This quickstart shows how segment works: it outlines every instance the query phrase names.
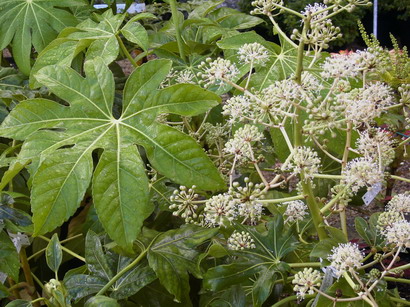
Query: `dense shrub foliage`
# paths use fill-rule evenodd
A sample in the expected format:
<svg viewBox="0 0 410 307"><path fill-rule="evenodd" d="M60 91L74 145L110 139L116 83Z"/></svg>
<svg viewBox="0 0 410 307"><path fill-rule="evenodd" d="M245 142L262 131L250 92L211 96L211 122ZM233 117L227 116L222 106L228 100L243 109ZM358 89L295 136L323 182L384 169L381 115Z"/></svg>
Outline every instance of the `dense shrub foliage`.
<svg viewBox="0 0 410 307"><path fill-rule="evenodd" d="M255 0L250 15L222 6L223 0L154 3L144 12L133 15L117 12L114 0L103 10L96 10L85 0L3 0L0 4L0 46L13 56L2 60L0 75L1 136L0 227L0 296L2 306L360 306L397 306L407 303L399 285L408 285L406 251L410 246L410 193L396 183L409 183L407 157L410 93L410 62L406 48L400 49L393 36L394 50L384 49L374 37L369 37L358 23L368 49L334 54L325 53L331 43L345 34L331 18L372 5L366 0L329 0L308 5L301 10L285 6L281 0ZM268 42L251 29L264 21L259 16L269 20L281 43ZM298 25L289 36L277 25L280 15ZM124 62L132 66L132 73L125 75Z"/></svg>

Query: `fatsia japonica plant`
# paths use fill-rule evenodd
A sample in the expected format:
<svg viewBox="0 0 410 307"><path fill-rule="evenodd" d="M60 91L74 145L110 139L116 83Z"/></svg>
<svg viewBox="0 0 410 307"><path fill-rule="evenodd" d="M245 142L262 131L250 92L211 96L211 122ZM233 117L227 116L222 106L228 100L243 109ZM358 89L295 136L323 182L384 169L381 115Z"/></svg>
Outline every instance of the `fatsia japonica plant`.
<svg viewBox="0 0 410 307"><path fill-rule="evenodd" d="M247 29L260 23L261 19L218 7L223 1L192 1L180 7L175 0L169 0L162 8L168 8L173 16L167 21L158 21L158 16L147 13L128 16L107 10L61 30L54 40L40 50L32 68L27 66L33 91L28 92L26 79L8 68L0 85L5 117L0 127L3 152L0 158L0 166L6 169L0 182L0 297L10 306L250 306L396 306L407 305L405 288L410 267L406 252L410 245L410 195L405 184L409 183L407 157L410 92L409 80L410 64L406 48L401 49L393 37L394 50L388 51L359 24L367 49L331 54L325 52L330 42L341 37L340 29L333 24L332 17L371 4L366 0L328 0L308 6L301 12L291 10L282 0L255 0L252 15L266 15L280 41L278 45ZM300 20L302 27L289 37L280 29L276 16L289 13ZM114 62L126 58L134 69L126 81ZM55 6L66 8L73 4L66 0ZM24 1L28 7L41 0Z"/></svg>

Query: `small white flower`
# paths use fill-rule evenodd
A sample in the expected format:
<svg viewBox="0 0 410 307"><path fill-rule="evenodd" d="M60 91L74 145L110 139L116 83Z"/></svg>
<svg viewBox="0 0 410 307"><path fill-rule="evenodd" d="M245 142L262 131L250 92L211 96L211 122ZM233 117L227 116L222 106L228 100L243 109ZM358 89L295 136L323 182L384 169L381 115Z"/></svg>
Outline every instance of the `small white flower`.
<svg viewBox="0 0 410 307"><path fill-rule="evenodd" d="M283 6L283 0L257 0L251 2L252 6L256 8L250 12L252 15L259 14L266 14L264 15L272 14L275 10L279 10L280 13L280 10L273 4L278 4Z"/></svg>
<svg viewBox="0 0 410 307"><path fill-rule="evenodd" d="M384 177L383 173L375 162L369 158L361 157L362 158L357 158L347 163L345 170L343 170L342 175L346 177L342 180L344 184L349 185L352 191L356 193L360 188L365 187L371 188L374 185L383 181Z"/></svg>
<svg viewBox="0 0 410 307"><path fill-rule="evenodd" d="M410 192L406 192L404 193L395 195L389 202L386 208L387 211L398 212L402 214L405 214L410 213Z"/></svg>
<svg viewBox="0 0 410 307"><path fill-rule="evenodd" d="M252 249L256 248L254 241L250 235L250 234L244 231L240 232L236 231L234 231L228 240L228 247L229 249L238 251L248 249Z"/></svg>
<svg viewBox="0 0 410 307"><path fill-rule="evenodd" d="M263 206L260 200L264 198L265 193L262 189L264 184L255 184L251 182L247 176L244 180L245 184L245 187L240 186L238 182L235 182L228 192L235 200L237 204L237 208L238 216L243 218L251 224L254 224L261 219L263 211Z"/></svg>
<svg viewBox="0 0 410 307"><path fill-rule="evenodd" d="M247 64L251 64L260 66L264 66L269 58L268 50L265 47L258 43L248 43L250 44L245 44L238 50L239 60L244 63Z"/></svg>
<svg viewBox="0 0 410 307"><path fill-rule="evenodd" d="M363 132L359 132L360 136L356 143L357 149L362 156L378 161L380 155L381 157L382 164L386 166L390 164L394 159L395 155L395 151L393 147L393 140L387 131L380 129L376 129L372 131L367 130Z"/></svg>
<svg viewBox="0 0 410 307"><path fill-rule="evenodd" d="M287 222L302 221L307 214L308 214L307 210L308 210L307 206L303 201L299 200L294 200L296 201L289 201L282 204L287 206L284 215L287 216L285 223Z"/></svg>
<svg viewBox="0 0 410 307"><path fill-rule="evenodd" d="M180 216L185 219L185 223L192 223L198 217L196 211L198 207L193 201L198 198L198 194L195 193L196 186L192 186L192 188L188 188L184 186L180 186L179 190L174 190L173 194L171 195L170 200L173 203L168 207L172 210L177 210L173 212L173 216Z"/></svg>
<svg viewBox="0 0 410 307"><path fill-rule="evenodd" d="M313 289L315 287L320 287L321 283L321 278L322 280L321 274L318 270L314 270L311 268L304 268L304 270L297 273L296 273L292 282L295 285L293 289L301 299L305 299L304 298L307 292L309 294L313 294L315 293Z"/></svg>
<svg viewBox="0 0 410 307"><path fill-rule="evenodd" d="M403 220L394 223L386 228L385 235L387 243L408 248L410 247L410 223L407 221Z"/></svg>
<svg viewBox="0 0 410 307"><path fill-rule="evenodd" d="M352 78L356 77L359 73L359 71L356 66L357 60L357 56L356 52L351 54L333 54L325 60L322 66L323 72L322 70L321 76L326 79L335 78Z"/></svg>
<svg viewBox="0 0 410 307"><path fill-rule="evenodd" d="M365 255L359 250L358 244L349 243L344 244L340 244L332 249L332 254L328 256L328 259L331 263L331 267L335 268L337 277L340 277L342 274L350 269L359 269L362 265L363 260Z"/></svg>
<svg viewBox="0 0 410 307"><path fill-rule="evenodd" d="M206 224L209 225L216 226L223 225L225 221L229 222L233 221L236 215L236 206L235 202L230 195L226 194L221 194L214 196L207 201L205 205L204 212L204 219Z"/></svg>
<svg viewBox="0 0 410 307"><path fill-rule="evenodd" d="M187 69L177 73L176 76L177 76L175 81L179 84L180 83L195 84L195 75L189 70Z"/></svg>
<svg viewBox="0 0 410 307"><path fill-rule="evenodd" d="M259 132L258 127L250 125L246 125L238 129L234 134L234 138L228 141L225 145L224 151L231 154L234 154L237 159L252 159L252 147L253 143L263 140L263 134Z"/></svg>
<svg viewBox="0 0 410 307"><path fill-rule="evenodd" d="M290 169L294 174L299 174L303 171L306 177L306 180L312 178L312 174L318 173L320 167L321 161L316 152L310 147L303 146L301 147L295 147L291 155L291 161L287 165L283 165L285 169Z"/></svg>
<svg viewBox="0 0 410 307"><path fill-rule="evenodd" d="M205 88L214 84L221 86L224 84L224 80L232 81L239 73L239 71L234 64L230 61L222 58L218 58L213 61L209 57L206 61L201 63L198 68L203 70L203 73L198 73L198 77L202 77Z"/></svg>
<svg viewBox="0 0 410 307"><path fill-rule="evenodd" d="M226 101L226 102L223 106L223 115L228 116L230 117L229 122L233 124L239 121L243 121L246 117L252 117L252 105L251 101L248 97L244 96L235 96Z"/></svg>

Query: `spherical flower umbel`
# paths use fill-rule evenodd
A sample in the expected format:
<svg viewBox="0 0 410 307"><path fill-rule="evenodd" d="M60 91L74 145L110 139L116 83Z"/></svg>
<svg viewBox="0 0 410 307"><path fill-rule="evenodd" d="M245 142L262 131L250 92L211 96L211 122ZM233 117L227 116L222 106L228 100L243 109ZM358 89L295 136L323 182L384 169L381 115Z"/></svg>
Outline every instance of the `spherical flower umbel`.
<svg viewBox="0 0 410 307"><path fill-rule="evenodd" d="M205 88L215 84L216 85L222 86L226 80L231 81L237 76L239 72L235 65L228 60L222 58L218 58L212 62L211 58L207 58L206 61L201 63L198 68L203 70L203 72L198 73L198 77L202 78Z"/></svg>
<svg viewBox="0 0 410 307"><path fill-rule="evenodd" d="M305 299L304 298L307 292L309 294L314 294L314 292L313 288L316 287L320 287L321 283L321 278L322 280L321 274L318 270L314 270L311 268L304 268L304 270L297 273L296 273L292 282L295 285L293 289L301 299Z"/></svg>
<svg viewBox="0 0 410 307"><path fill-rule="evenodd" d="M318 173L320 167L321 161L316 152L310 147L303 146L301 147L295 147L291 155L291 159L288 165L284 165L284 169L290 169L293 173L297 174L304 173L306 178L306 180L312 178L312 174Z"/></svg>
<svg viewBox="0 0 410 307"><path fill-rule="evenodd" d="M403 215L409 213L410 213L410 192L406 192L404 193L395 195L389 202L386 208L387 211L398 212L402 214Z"/></svg>
<svg viewBox="0 0 410 307"><path fill-rule="evenodd" d="M283 205L286 205L286 210L284 214L287 218L286 217L285 223L288 222L302 221L307 214L308 214L307 210L308 210L307 206L303 201L299 200L295 200L295 201L284 202Z"/></svg>
<svg viewBox="0 0 410 307"><path fill-rule="evenodd" d="M206 225L217 226L223 225L225 221L229 222L233 221L236 215L236 204L230 195L226 194L220 194L215 196L214 196L207 201L205 205L204 212L204 218Z"/></svg>
<svg viewBox="0 0 410 307"><path fill-rule="evenodd" d="M196 211L199 207L193 201L198 198L198 194L195 193L196 186L192 186L192 188L188 188L184 186L180 186L179 190L174 190L173 194L171 195L170 200L173 203L168 207L172 210L176 210L173 213L174 216L180 216L185 219L185 223L190 223L194 221L198 217Z"/></svg>
<svg viewBox="0 0 410 307"><path fill-rule="evenodd" d="M382 164L386 166L390 164L393 160L395 156L395 151L393 147L393 140L388 132L381 129L375 129L370 131L368 130L359 133L360 136L356 143L357 149L361 155L377 161L381 158Z"/></svg>
<svg viewBox="0 0 410 307"><path fill-rule="evenodd" d="M349 242L344 244L340 243L337 247L332 248L332 254L328 256L328 260L332 263L330 264L335 270L336 277L340 277L342 274L350 269L357 269L361 267L364 258L364 254L360 251L358 245Z"/></svg>
<svg viewBox="0 0 410 307"><path fill-rule="evenodd" d="M385 234L387 227L391 226L395 223L401 221L405 220L404 219L401 213L393 211L385 211L387 212L382 212L378 217L377 224L376 226L380 233Z"/></svg>
<svg viewBox="0 0 410 307"><path fill-rule="evenodd" d="M378 164L369 158L361 157L348 162L346 167L341 174L345 177L342 181L344 184L349 185L351 189L354 193L358 192L360 188L365 187L372 188L372 186L378 183L383 182L384 178L384 174L379 168Z"/></svg>
<svg viewBox="0 0 410 307"><path fill-rule="evenodd" d="M250 125L246 125L238 129L234 134L234 138L228 141L225 145L224 151L227 153L234 154L237 159L252 159L252 153L253 155L252 147L253 143L263 140L263 134L259 132L258 127Z"/></svg>
<svg viewBox="0 0 410 307"><path fill-rule="evenodd" d="M195 84L195 76L192 72L192 71L187 69L180 72L176 73L176 83L181 84L179 83Z"/></svg>
<svg viewBox="0 0 410 307"><path fill-rule="evenodd" d="M233 124L239 121L242 121L246 119L252 118L253 114L252 109L252 103L250 99L245 96L242 95L238 96L234 96L226 101L226 102L223 106L223 115L229 116L229 122Z"/></svg>
<svg viewBox="0 0 410 307"><path fill-rule="evenodd" d="M384 234L386 238L386 242L389 244L393 244L397 246L408 248L410 247L410 224L407 220L403 220L394 223L390 226L387 227L385 232Z"/></svg>
<svg viewBox="0 0 410 307"><path fill-rule="evenodd" d="M228 240L228 247L229 249L238 251L248 249L252 249L256 248L254 241L249 233L242 231L243 232L234 231Z"/></svg>
<svg viewBox="0 0 410 307"><path fill-rule="evenodd" d="M244 44L238 51L239 59L242 63L256 65L260 66L264 66L269 58L268 50L265 47L258 43L248 43L250 44Z"/></svg>
<svg viewBox="0 0 410 307"><path fill-rule="evenodd" d="M283 0L257 0L251 2L252 6L256 8L250 12L252 15L259 14L263 14L267 15L272 14L273 11L278 10L280 14L281 10L274 4L278 4L282 6L283 6Z"/></svg>

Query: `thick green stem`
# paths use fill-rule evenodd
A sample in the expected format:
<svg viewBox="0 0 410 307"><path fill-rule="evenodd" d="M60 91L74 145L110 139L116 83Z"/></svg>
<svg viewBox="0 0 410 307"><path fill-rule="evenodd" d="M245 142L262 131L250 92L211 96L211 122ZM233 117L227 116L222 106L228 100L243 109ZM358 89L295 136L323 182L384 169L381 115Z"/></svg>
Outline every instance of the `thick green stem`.
<svg viewBox="0 0 410 307"><path fill-rule="evenodd" d="M401 177L399 176L392 175L389 177L395 180L398 180L410 183L410 179L408 178Z"/></svg>
<svg viewBox="0 0 410 307"><path fill-rule="evenodd" d="M321 225L323 222L323 218L320 212L319 206L315 199L310 181L306 179L303 171L300 176L303 192L306 197L308 207L311 214L313 223L318 234L320 241L328 237L326 231ZM297 58L297 62L295 74L295 82L300 85L302 84L303 61L304 57L305 50L305 45L304 40L306 36L307 31L310 25L310 18L308 17L304 19L304 26L302 30L300 42L298 47ZM294 131L294 147L303 146L303 141L302 132L303 128L302 124L301 113L299 108L295 108Z"/></svg>
<svg viewBox="0 0 410 307"><path fill-rule="evenodd" d="M179 18L177 7L177 3L176 0L170 0L169 2L171 7L172 17L176 33L176 38L179 51L181 59L185 62L186 62L186 58L183 46L183 42L182 39L180 26L181 24Z"/></svg>
<svg viewBox="0 0 410 307"><path fill-rule="evenodd" d="M407 306L410 306L410 301L404 300L406 299L402 299L391 297L389 297L390 301L396 302ZM396 305L399 306L401 305Z"/></svg>
<svg viewBox="0 0 410 307"><path fill-rule="evenodd" d="M148 249L145 249L145 250L141 252L139 256L132 262L115 275L96 295L103 295L113 284L127 272L137 265L145 256L148 251Z"/></svg>
<svg viewBox="0 0 410 307"><path fill-rule="evenodd" d="M311 262L309 263L288 263L288 265L292 268L297 268L314 267L321 267L321 263L319 262Z"/></svg>
<svg viewBox="0 0 410 307"><path fill-rule="evenodd" d="M385 275L384 280L388 281L393 282L403 283L410 284L410 279L398 278L387 276L386 277Z"/></svg>
<svg viewBox="0 0 410 307"><path fill-rule="evenodd" d="M138 67L138 65L135 61L131 55L128 51L119 35L116 35L117 40L122 51L134 67Z"/></svg>
<svg viewBox="0 0 410 307"><path fill-rule="evenodd" d="M300 200L305 198L305 196L301 195L296 195L298 196L293 196L284 198L276 199L271 199L259 200L259 202L263 203L276 204L291 201L296 200Z"/></svg>

